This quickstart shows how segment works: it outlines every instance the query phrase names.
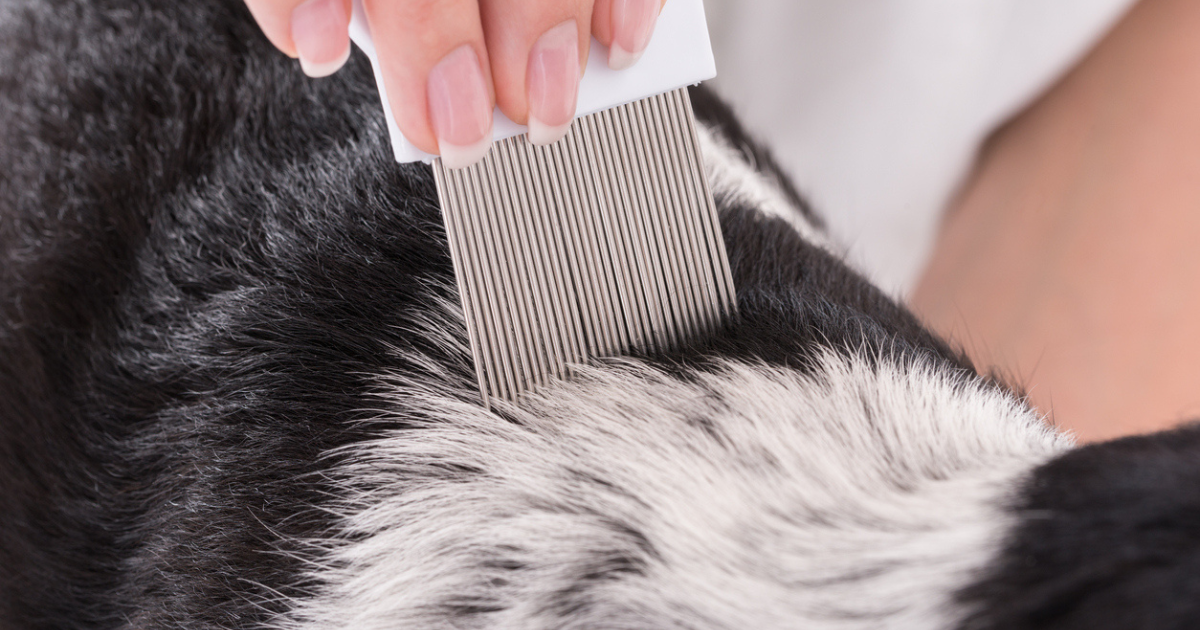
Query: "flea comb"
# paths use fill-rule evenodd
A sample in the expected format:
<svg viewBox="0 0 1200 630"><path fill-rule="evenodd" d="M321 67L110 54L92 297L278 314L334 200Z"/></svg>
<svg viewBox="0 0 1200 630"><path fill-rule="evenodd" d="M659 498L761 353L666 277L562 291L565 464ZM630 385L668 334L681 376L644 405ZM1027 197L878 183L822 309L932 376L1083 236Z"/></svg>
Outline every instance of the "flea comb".
<svg viewBox="0 0 1200 630"><path fill-rule="evenodd" d="M372 61L397 162L431 161L481 394L485 406L495 399L517 402L518 396L601 356L662 353L713 333L737 314L734 288L714 203L702 164L693 112L686 88L716 74L701 0L667 0L647 49L634 67L618 72L605 66L606 52L595 39L581 83L576 117L564 139L542 148L527 142L526 129L494 111L494 145L479 163L463 169L446 169L438 158L414 148L400 132L391 114L371 35L359 0L355 0L350 36Z"/></svg>

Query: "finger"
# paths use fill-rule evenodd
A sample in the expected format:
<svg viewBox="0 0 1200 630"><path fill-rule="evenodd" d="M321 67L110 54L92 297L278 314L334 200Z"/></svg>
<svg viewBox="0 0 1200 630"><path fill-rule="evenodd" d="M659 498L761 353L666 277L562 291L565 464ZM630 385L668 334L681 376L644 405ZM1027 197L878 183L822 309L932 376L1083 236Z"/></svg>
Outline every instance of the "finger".
<svg viewBox="0 0 1200 630"><path fill-rule="evenodd" d="M649 42L659 14L666 0L595 0L592 24L592 32L597 40L609 48L608 66L618 70L630 67L639 59Z"/></svg>
<svg viewBox="0 0 1200 630"><path fill-rule="evenodd" d="M440 154L446 167L457 168L474 163L490 148L492 133L493 90L477 0L364 0L364 6L376 46L384 82L395 119L404 136L417 147L427 152Z"/></svg>
<svg viewBox="0 0 1200 630"><path fill-rule="evenodd" d="M536 144L546 144L559 140L566 132L575 114L580 79L590 40L592 0L480 0L480 7L496 93L496 102L505 115L516 122L529 124L529 139Z"/></svg>
<svg viewBox="0 0 1200 630"><path fill-rule="evenodd" d="M318 77L330 75L344 65L350 54L350 44L348 30L351 6L349 0L246 0L247 5L264 33L273 44L287 55L299 59L303 71L310 76Z"/></svg>

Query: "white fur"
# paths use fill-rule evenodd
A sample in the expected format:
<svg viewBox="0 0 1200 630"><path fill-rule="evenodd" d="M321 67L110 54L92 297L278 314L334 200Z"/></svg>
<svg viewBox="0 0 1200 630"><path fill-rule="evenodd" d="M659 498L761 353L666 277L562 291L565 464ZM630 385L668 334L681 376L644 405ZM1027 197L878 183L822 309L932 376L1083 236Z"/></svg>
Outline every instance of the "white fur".
<svg viewBox="0 0 1200 630"><path fill-rule="evenodd" d="M995 556L1011 522L1003 507L1030 470L1071 445L1018 400L976 378L911 359L835 354L831 349L801 371L728 361L707 372L670 375L634 359L583 368L571 382L555 384L498 415L476 404L475 384L425 356L405 355L419 369L381 377L381 419L398 427L380 438L336 454L344 462L334 470L341 527L313 545L319 559L311 572L315 592L278 625L293 629L492 628L517 630L596 628L786 629L949 628L964 616L952 595ZM738 153L701 129L713 187L783 218L811 239L818 234L770 181L753 171ZM460 310L444 300L432 300L429 319L416 334L450 351L462 367L468 359Z"/></svg>
<svg viewBox="0 0 1200 630"><path fill-rule="evenodd" d="M702 125L697 125L697 135L711 189L716 197L727 196L732 202L759 209L765 216L782 219L790 225L804 238L814 244L828 248L829 244L823 232L809 222L799 208L794 205L781 190L777 182L763 174L723 137Z"/></svg>
<svg viewBox="0 0 1200 630"><path fill-rule="evenodd" d="M1024 406L980 382L883 360L874 367L863 357L842 358L830 353L817 360L812 378L776 368L736 363L682 381L631 360L592 369L509 411L515 423L403 376L393 379L388 397L399 420L423 417L420 429L404 429L353 450L350 462L336 472L344 489L345 529L318 578L327 586L293 618L303 628L409 628L945 628L960 618L951 593L993 556L1009 523L1002 510L1005 498L1030 469L1069 445ZM565 619L553 611L567 588L607 559L633 557L643 570L588 584L585 606ZM466 618L446 613L453 603L495 608ZM646 551L621 526L641 532L653 552Z"/></svg>

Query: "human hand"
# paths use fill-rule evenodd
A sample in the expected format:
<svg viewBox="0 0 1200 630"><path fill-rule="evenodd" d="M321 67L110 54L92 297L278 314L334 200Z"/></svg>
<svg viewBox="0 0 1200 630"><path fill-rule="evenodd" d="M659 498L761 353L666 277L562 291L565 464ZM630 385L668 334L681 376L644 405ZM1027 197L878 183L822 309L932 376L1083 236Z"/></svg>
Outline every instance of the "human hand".
<svg viewBox="0 0 1200 630"><path fill-rule="evenodd" d="M423 151L440 154L448 167L466 166L478 160L491 146L493 109L497 105L509 119L529 126L529 139L536 144L547 144L563 138L574 116L580 79L592 35L609 49L608 65L618 70L633 65L646 47L664 0L363 0L395 120L408 140ZM304 72L313 77L329 76L343 65L351 53L348 31L352 0L246 0L248 7L270 41L285 54L299 59Z"/></svg>

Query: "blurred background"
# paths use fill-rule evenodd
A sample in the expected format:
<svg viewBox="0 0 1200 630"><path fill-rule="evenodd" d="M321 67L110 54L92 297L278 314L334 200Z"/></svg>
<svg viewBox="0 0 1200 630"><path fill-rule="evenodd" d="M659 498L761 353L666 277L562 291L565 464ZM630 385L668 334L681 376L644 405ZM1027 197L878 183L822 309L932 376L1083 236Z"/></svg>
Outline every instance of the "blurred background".
<svg viewBox="0 0 1200 630"><path fill-rule="evenodd" d="M1188 0L706 0L719 74L713 85L769 147L827 222L849 261L888 292L908 303L919 318L968 354L979 368L1028 393L1032 405L1086 442L1200 421L1200 1Z"/></svg>
<svg viewBox="0 0 1200 630"><path fill-rule="evenodd" d="M731 103L758 138L764 139L829 224L852 263L896 297L909 295L929 255L942 210L971 165L978 146L995 127L1029 103L1083 56L1133 3L1128 0L705 0L719 73L712 85Z"/></svg>

